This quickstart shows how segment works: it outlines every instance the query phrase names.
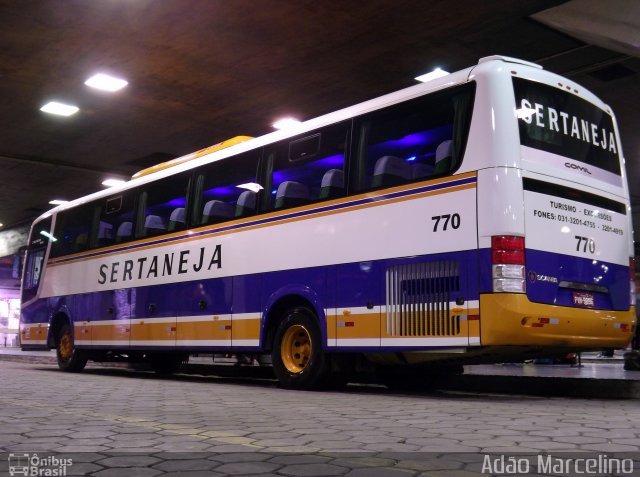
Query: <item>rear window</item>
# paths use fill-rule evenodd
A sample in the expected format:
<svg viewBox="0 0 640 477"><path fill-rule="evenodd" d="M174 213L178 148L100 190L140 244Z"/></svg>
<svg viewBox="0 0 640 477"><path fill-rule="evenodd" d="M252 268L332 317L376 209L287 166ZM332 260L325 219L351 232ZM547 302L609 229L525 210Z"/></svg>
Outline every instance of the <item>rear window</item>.
<svg viewBox="0 0 640 477"><path fill-rule="evenodd" d="M612 116L589 102L573 94L558 88L519 78L513 78L521 144L578 161L621 176L620 162L618 153L619 149L614 129Z"/></svg>

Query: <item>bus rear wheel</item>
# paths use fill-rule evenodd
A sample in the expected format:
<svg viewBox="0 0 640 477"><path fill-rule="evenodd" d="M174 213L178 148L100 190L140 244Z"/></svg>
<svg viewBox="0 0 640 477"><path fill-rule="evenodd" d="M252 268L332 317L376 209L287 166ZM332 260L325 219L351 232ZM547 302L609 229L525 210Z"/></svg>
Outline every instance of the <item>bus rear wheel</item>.
<svg viewBox="0 0 640 477"><path fill-rule="evenodd" d="M277 328L273 345L272 356L273 369L278 380L283 387L291 389L319 389L328 385L331 375L331 366L328 356L323 352L320 328L314 313L305 308L294 308L287 312Z"/></svg>
<svg viewBox="0 0 640 477"><path fill-rule="evenodd" d="M56 340L57 345L56 350L57 362L60 369L66 372L79 372L83 370L87 363L88 358L85 352L75 347L70 325L69 323L65 323L59 330Z"/></svg>

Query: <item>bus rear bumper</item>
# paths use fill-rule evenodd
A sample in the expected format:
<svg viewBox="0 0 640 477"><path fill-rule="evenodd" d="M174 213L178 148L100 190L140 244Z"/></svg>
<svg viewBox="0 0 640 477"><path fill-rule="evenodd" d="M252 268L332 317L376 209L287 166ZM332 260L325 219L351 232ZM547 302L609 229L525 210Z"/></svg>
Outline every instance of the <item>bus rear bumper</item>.
<svg viewBox="0 0 640 477"><path fill-rule="evenodd" d="M630 343L637 325L634 306L627 311L616 311L566 307L530 302L525 294L486 294L480 296L480 340L482 346L501 346L505 345L528 346L551 346L576 349L625 348Z"/></svg>

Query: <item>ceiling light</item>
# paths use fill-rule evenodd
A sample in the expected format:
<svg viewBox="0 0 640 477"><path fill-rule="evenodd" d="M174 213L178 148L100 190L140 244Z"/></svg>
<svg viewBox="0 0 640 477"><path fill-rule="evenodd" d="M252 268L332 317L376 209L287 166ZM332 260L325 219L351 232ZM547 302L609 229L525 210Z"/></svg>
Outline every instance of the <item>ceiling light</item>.
<svg viewBox="0 0 640 477"><path fill-rule="evenodd" d="M122 79L113 77L105 74L100 73L93 76L84 82L85 85L98 89L112 92L117 91L123 88L128 85L127 81Z"/></svg>
<svg viewBox="0 0 640 477"><path fill-rule="evenodd" d="M279 120L272 124L272 126L276 129L286 129L294 127L300 124L301 124L301 122L294 118L288 117Z"/></svg>
<svg viewBox="0 0 640 477"><path fill-rule="evenodd" d="M40 234L51 240L52 242L56 242L57 240L53 235L48 232L44 231L40 231Z"/></svg>
<svg viewBox="0 0 640 477"><path fill-rule="evenodd" d="M54 205L60 205L68 203L69 202L65 200L55 199L50 201L49 200L49 204Z"/></svg>
<svg viewBox="0 0 640 477"><path fill-rule="evenodd" d="M64 116L69 116L79 111L78 107L57 102L49 102L40 108L40 110L47 113L59 115Z"/></svg>
<svg viewBox="0 0 640 477"><path fill-rule="evenodd" d="M0 227L4 226L3 225L3 223L0 223Z"/></svg>
<svg viewBox="0 0 640 477"><path fill-rule="evenodd" d="M246 189L256 193L257 193L264 188L260 185L256 183L244 183L246 184L241 184L236 186L237 188Z"/></svg>
<svg viewBox="0 0 640 477"><path fill-rule="evenodd" d="M102 185L109 187L112 187L121 185L126 183L126 181L118 179L107 179L102 182Z"/></svg>
<svg viewBox="0 0 640 477"><path fill-rule="evenodd" d="M449 72L445 71L438 67L439 68L436 68L432 71L414 78L415 80L423 82L427 82L432 80L438 78L445 76L449 74Z"/></svg>

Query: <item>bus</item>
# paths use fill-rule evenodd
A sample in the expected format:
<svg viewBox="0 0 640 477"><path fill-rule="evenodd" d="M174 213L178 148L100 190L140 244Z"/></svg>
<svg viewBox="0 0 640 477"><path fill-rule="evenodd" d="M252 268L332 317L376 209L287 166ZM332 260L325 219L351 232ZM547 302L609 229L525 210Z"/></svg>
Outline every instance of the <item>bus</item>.
<svg viewBox="0 0 640 477"><path fill-rule="evenodd" d="M629 192L616 120L610 108L586 89L533 63L494 55L469 68L301 123L296 127L253 138L242 136L140 172L127 183L60 205L35 220L30 233L23 274L20 338L23 349L56 349L59 367L64 371L79 372L89 360L147 360L157 372L171 373L192 353L249 353L270 356L275 376L284 388L315 389L338 383L363 370L375 370L390 380L422 381L434 370L458 371L463 363L504 362L628 345L636 327L634 265Z"/></svg>

